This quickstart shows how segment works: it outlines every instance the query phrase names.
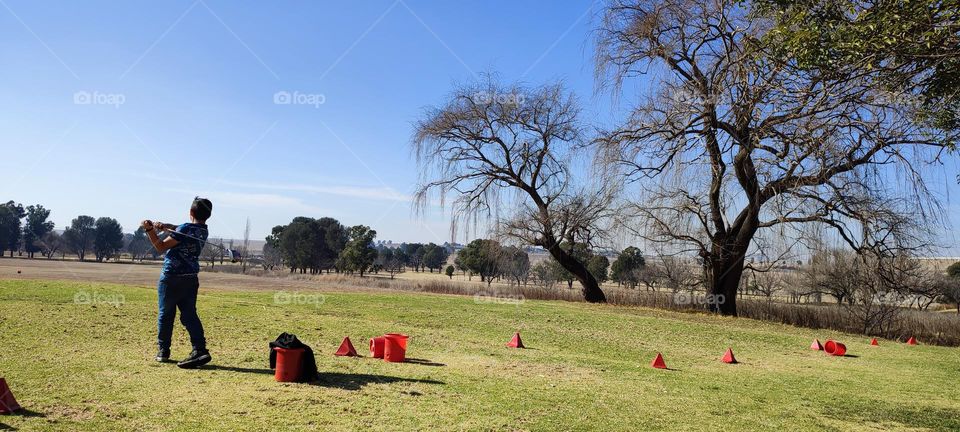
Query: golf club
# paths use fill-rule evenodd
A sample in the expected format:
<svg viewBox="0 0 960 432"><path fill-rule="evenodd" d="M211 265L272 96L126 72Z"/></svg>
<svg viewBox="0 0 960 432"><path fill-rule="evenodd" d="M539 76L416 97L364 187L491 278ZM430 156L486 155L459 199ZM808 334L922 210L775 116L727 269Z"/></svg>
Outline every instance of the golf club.
<svg viewBox="0 0 960 432"><path fill-rule="evenodd" d="M164 231L168 233L175 233L185 237L199 241L205 244L209 244L220 249L225 251L230 256L231 262L236 262L237 255L234 250L225 247L191 235L178 231L174 228L165 228L172 225L159 223L155 224L155 228L160 231Z"/></svg>

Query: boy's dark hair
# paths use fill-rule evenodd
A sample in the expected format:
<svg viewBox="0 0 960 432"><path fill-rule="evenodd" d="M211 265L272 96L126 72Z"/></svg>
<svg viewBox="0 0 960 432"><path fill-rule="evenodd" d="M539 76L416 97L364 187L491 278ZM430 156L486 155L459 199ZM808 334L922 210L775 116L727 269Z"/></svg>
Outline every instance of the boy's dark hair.
<svg viewBox="0 0 960 432"><path fill-rule="evenodd" d="M191 214L201 223L206 221L210 217L212 210L212 202L208 199L199 197L195 197L191 206Z"/></svg>

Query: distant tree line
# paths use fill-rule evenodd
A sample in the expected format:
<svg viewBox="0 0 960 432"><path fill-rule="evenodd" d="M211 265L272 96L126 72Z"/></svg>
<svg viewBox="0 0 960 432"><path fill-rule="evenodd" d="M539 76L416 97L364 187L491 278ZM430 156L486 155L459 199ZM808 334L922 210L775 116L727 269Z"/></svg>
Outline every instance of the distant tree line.
<svg viewBox="0 0 960 432"><path fill-rule="evenodd" d="M476 239L458 252L452 265L447 267L446 273L450 278L458 271L471 279L476 276L489 285L495 280L504 280L510 284L525 285L529 283L550 287L558 283L564 283L570 289L578 279L552 256L535 264L531 265L529 254L524 248L513 246L505 246L493 239ZM633 288L642 279L645 268L645 261L639 249L630 247L621 252L612 264L607 256L594 252L587 244L565 242L560 245L566 253L583 263L594 279L600 283L611 281Z"/></svg>
<svg viewBox="0 0 960 432"><path fill-rule="evenodd" d="M134 259L141 260L150 254L157 257L142 228L131 234L124 234L122 227L116 219L108 217L95 218L87 215L77 216L60 234L55 230L55 223L49 220L50 210L41 205L33 205L25 206L12 200L0 205L0 254L12 257L16 254L34 259L36 252L49 259L59 254L62 258L69 254L76 255L80 261L92 256L98 262L119 258L121 253L127 253Z"/></svg>
<svg viewBox="0 0 960 432"><path fill-rule="evenodd" d="M524 247L504 245L494 239L476 239L457 252L452 261L453 246L430 243L402 243L397 248L375 243L376 231L365 225L345 226L333 218L296 217L289 224L274 227L263 248L264 269L288 268L290 272L318 274L327 271L362 275L384 272L392 277L409 269L416 272L442 272L451 278L458 272L469 279L476 277L490 285L496 280L518 285L531 283L549 287L563 282L569 289L579 279L553 256L532 265L529 254ZM954 305L960 314L960 261L948 267L945 274L928 269L909 256L869 257L849 251L830 249L818 251L801 271L781 266L761 270L751 262L739 292L771 299L777 294L788 295L792 302L813 298L816 303L828 295L840 305L862 317L865 329L881 329L894 323L900 306L915 306L922 311L935 302ZM82 261L92 256L97 261L118 260L124 252L132 261L158 257L142 228L126 235L117 220L109 217L78 216L59 234L49 219L50 211L41 205L24 205L10 201L0 204L0 256L24 255L33 259L38 252L47 259L72 254ZM702 289L705 276L700 261L660 254L650 263L639 248L630 246L617 253L612 263L606 254L598 253L586 243L564 241L560 244L563 254L581 262L597 283L614 282L623 288L673 291ZM209 239L200 259L212 264L224 260L224 250L233 249L233 240L225 247L222 239Z"/></svg>
<svg viewBox="0 0 960 432"><path fill-rule="evenodd" d="M11 258L15 253L26 254L28 258L34 258L37 252L50 259L58 252L64 255L68 253L76 254L81 261L92 253L97 261L103 261L117 255L125 246L123 230L116 220L108 217L94 218L90 216L79 216L72 221L71 226L65 229L62 235L54 231L54 223L48 220L51 211L40 205L24 206L13 201L0 205L0 252L7 252Z"/></svg>
<svg viewBox="0 0 960 432"><path fill-rule="evenodd" d="M334 218L324 217L317 219L306 217L296 217L287 225L274 226L266 240L263 253L265 269L286 268L291 272L317 274L325 272L356 273L362 276L369 272L386 272L393 276L409 268L415 271L441 272L451 252L447 247L431 243L405 243L395 248L375 244L376 231L365 225L345 226Z"/></svg>

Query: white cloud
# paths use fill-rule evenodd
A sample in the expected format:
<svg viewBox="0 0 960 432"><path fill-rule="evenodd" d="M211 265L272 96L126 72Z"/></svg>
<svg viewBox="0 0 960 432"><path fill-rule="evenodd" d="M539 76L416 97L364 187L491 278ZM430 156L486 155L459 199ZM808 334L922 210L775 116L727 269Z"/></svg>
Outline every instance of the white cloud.
<svg viewBox="0 0 960 432"><path fill-rule="evenodd" d="M389 187L369 187L357 186L323 185L286 184L264 183L257 183L226 181L220 181L219 183L224 185L247 188L273 190L293 192L302 192L326 194L375 200L394 201L408 202L412 200L412 197L398 192L394 189Z"/></svg>
<svg viewBox="0 0 960 432"><path fill-rule="evenodd" d="M288 211L319 214L332 213L327 209L318 207L308 204L297 198L277 194L255 193L244 193L220 191L205 192L205 196L213 201L217 207L221 206L231 208L261 208L266 209L270 208L281 209ZM167 188L166 191L191 195L196 195L197 191L181 189L177 189Z"/></svg>

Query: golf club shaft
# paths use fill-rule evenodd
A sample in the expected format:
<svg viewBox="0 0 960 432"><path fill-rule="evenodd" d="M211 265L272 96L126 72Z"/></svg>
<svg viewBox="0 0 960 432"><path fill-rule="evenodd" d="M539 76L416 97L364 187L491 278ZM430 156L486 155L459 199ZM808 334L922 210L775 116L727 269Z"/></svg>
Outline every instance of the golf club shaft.
<svg viewBox="0 0 960 432"><path fill-rule="evenodd" d="M165 231L172 234L173 233L202 242L205 244L209 243L210 244L221 249L229 251L230 249L226 248L221 245L209 242L208 241L182 232L176 231L176 229L162 229L161 227L161 231Z"/></svg>

